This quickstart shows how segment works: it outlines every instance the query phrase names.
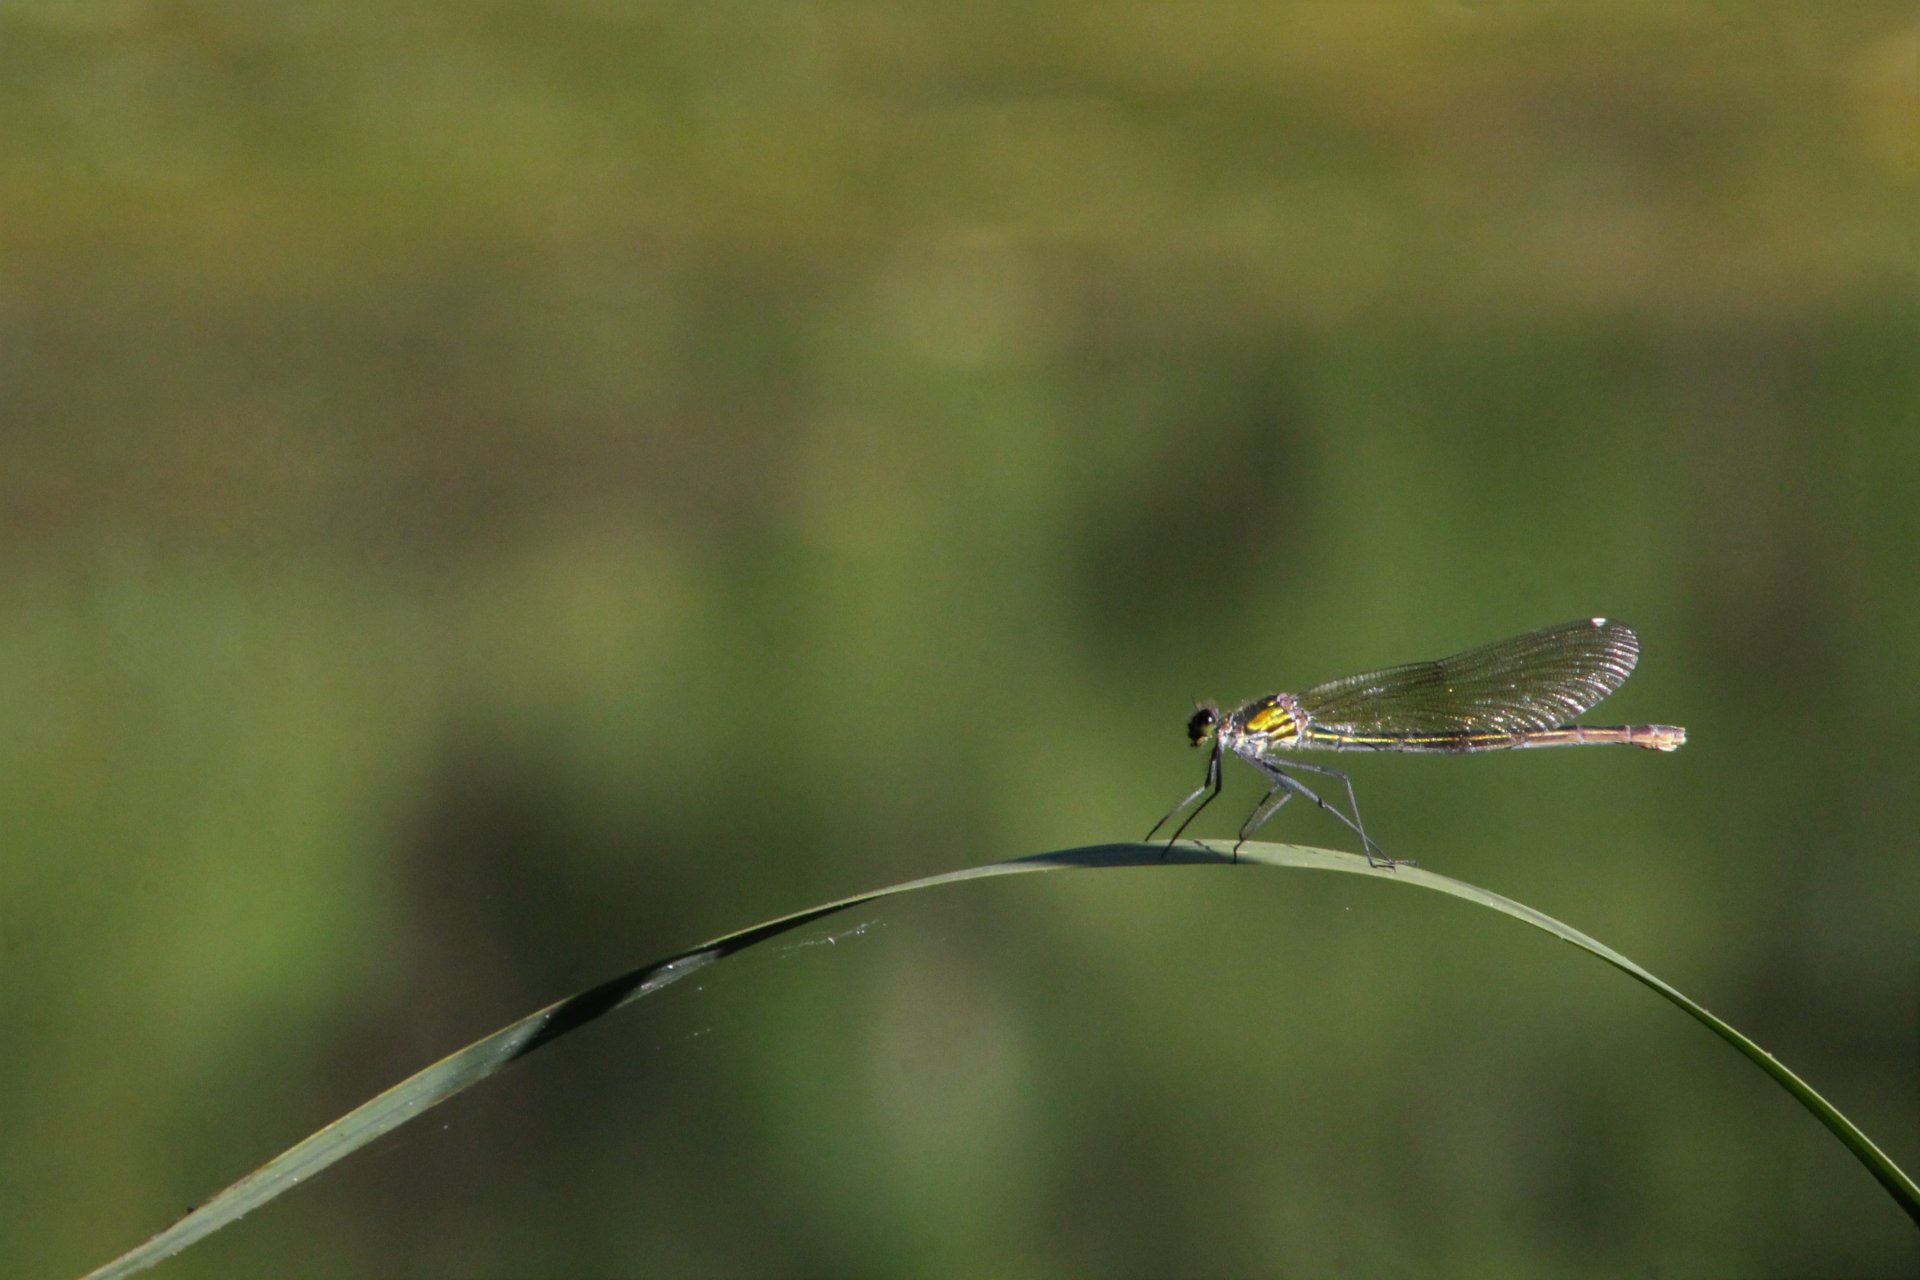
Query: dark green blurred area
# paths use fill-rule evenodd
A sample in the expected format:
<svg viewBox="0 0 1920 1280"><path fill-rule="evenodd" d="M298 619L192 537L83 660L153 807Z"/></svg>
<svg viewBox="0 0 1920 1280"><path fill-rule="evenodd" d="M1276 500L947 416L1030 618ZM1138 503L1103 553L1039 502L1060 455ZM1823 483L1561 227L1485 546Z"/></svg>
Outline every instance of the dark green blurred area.
<svg viewBox="0 0 1920 1280"><path fill-rule="evenodd" d="M253 5L129 2L8 5L0 25L0 1275L67 1276L105 1261L298 1138L468 1039L624 967L808 903L973 862L1137 836L1202 773L1180 730L1194 697L1240 698L1601 612L1642 631L1641 672L1594 719L1686 723L1685 750L1355 761L1367 823L1388 850L1564 917L1698 997L1797 1069L1911 1171L1920 1168L1920 860L1915 850L1920 590L1920 20L1911 4L908 5ZM1726 1047L1614 973L1506 922L1382 885L1253 871L1169 870L999 882L883 909L673 992L453 1103L156 1275L1914 1275L1913 1227L1837 1143ZM1344 847L1342 829L1293 805L1264 835ZM1200 826L1225 835L1258 795L1248 774Z"/></svg>

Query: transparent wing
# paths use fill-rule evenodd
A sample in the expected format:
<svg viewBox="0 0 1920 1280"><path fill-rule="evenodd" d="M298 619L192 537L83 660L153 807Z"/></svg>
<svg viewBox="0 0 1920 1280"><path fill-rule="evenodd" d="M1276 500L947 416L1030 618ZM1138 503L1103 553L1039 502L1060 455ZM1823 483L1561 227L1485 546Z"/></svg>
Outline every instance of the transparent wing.
<svg viewBox="0 0 1920 1280"><path fill-rule="evenodd" d="M1637 637L1630 628L1598 618L1552 626L1489 644L1435 661L1411 664L1325 682L1293 696L1313 728L1362 735L1423 735L1462 732L1516 732L1553 728L1568 724L1619 688L1633 670L1640 652Z"/></svg>

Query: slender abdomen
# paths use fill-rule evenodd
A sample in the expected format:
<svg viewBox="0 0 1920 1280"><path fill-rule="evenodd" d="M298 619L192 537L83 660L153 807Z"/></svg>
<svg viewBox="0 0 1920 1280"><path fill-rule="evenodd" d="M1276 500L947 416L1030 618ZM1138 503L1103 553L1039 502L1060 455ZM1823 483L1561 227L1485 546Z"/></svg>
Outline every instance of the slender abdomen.
<svg viewBox="0 0 1920 1280"><path fill-rule="evenodd" d="M1632 745L1653 750L1673 752L1686 742L1685 727L1660 725L1620 726L1587 726L1575 725L1523 736L1528 740L1515 744L1521 746L1538 746L1604 744Z"/></svg>
<svg viewBox="0 0 1920 1280"><path fill-rule="evenodd" d="M1686 730L1680 726L1654 725L1620 726L1569 725L1551 729L1508 732L1462 732L1438 734L1378 734L1346 733L1310 726L1295 743L1283 744L1315 749L1449 752L1465 752L1577 745L1632 745L1652 750L1674 751L1686 742Z"/></svg>

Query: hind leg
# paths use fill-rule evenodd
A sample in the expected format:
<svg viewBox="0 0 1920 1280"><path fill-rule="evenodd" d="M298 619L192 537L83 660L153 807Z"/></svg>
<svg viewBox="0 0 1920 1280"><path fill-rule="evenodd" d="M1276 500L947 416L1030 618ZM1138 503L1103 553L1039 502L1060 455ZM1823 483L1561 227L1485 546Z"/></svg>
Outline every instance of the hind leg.
<svg viewBox="0 0 1920 1280"><path fill-rule="evenodd" d="M1389 858L1366 833L1359 814L1351 780L1345 772L1334 768L1290 759L1285 768L1300 769L1334 778L1344 786L1349 799L1351 817L1323 799L1280 766L1270 761L1262 760L1259 765L1275 782L1276 787L1285 787L1306 797L1354 831L1360 837L1370 866L1390 869L1399 865L1414 865L1413 861Z"/></svg>

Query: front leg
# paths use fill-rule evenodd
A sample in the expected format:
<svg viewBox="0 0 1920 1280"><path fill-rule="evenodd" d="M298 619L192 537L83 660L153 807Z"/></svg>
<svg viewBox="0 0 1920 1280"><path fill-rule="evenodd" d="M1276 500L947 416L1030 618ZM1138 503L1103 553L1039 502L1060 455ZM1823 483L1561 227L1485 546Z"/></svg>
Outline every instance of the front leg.
<svg viewBox="0 0 1920 1280"><path fill-rule="evenodd" d="M1206 776L1203 783L1164 816L1147 834L1142 843L1150 841L1155 833L1185 807L1203 794L1210 791L1197 807L1176 828L1161 856L1165 858L1173 845L1202 809L1221 793L1223 782L1220 751L1217 745L1210 754Z"/></svg>

